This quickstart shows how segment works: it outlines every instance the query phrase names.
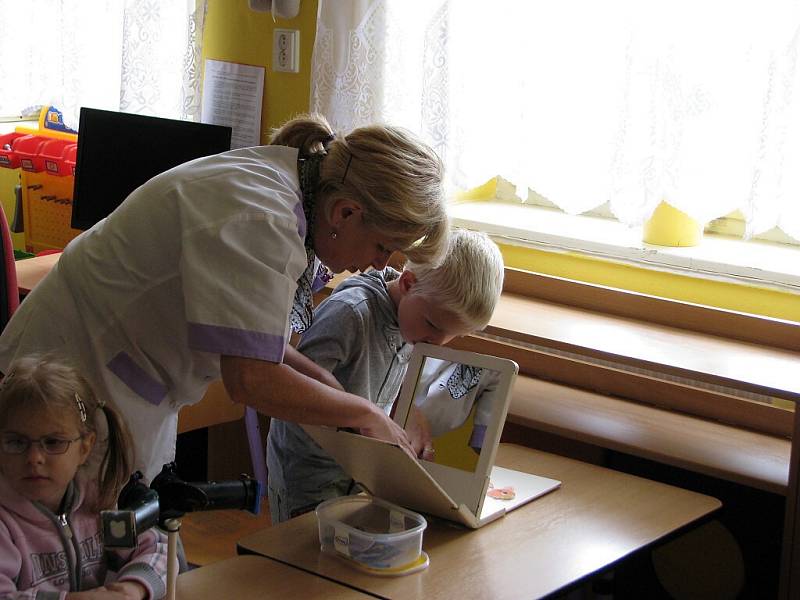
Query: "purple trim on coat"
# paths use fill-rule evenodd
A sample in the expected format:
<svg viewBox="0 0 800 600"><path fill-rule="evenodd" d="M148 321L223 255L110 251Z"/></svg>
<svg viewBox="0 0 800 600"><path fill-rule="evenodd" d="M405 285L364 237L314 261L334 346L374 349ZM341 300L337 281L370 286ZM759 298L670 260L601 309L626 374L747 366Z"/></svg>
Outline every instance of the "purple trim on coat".
<svg viewBox="0 0 800 600"><path fill-rule="evenodd" d="M483 445L487 427L486 425L475 425L472 432L469 442L469 447L480 450Z"/></svg>
<svg viewBox="0 0 800 600"><path fill-rule="evenodd" d="M325 287L331 278L323 268L318 271L316 276L312 284L312 292L315 293L319 291Z"/></svg>
<svg viewBox="0 0 800 600"><path fill-rule="evenodd" d="M106 364L107 368L132 390L144 399L154 405L158 406L166 396L169 389L160 382L149 375L125 352L120 352Z"/></svg>
<svg viewBox="0 0 800 600"><path fill-rule="evenodd" d="M305 239L306 232L307 228L307 224L305 214L303 207L302 201L293 206L293 211L297 218L297 228L299 236L303 239Z"/></svg>
<svg viewBox="0 0 800 600"><path fill-rule="evenodd" d="M195 323L188 323L188 343L193 350L217 354L259 359L276 363L282 362L285 350L286 342L284 336L235 328Z"/></svg>

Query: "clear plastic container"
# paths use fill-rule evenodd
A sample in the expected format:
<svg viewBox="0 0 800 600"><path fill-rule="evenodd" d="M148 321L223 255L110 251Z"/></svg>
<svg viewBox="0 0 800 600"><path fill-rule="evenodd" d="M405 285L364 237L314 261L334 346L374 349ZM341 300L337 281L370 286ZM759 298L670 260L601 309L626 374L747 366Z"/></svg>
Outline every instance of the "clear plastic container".
<svg viewBox="0 0 800 600"><path fill-rule="evenodd" d="M335 498L321 503L315 510L318 521L321 550L327 553L345 557L367 568L380 570L401 568L419 561L422 551L422 537L428 522L421 515L377 498L360 495Z"/></svg>

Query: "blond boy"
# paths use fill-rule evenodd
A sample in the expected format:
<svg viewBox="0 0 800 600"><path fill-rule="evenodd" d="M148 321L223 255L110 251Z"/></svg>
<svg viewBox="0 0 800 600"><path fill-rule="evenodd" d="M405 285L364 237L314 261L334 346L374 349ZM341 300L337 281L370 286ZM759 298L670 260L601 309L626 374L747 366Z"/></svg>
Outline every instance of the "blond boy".
<svg viewBox="0 0 800 600"><path fill-rule="evenodd" d="M502 289L503 262L498 248L485 234L456 229L450 236L447 253L440 265L408 263L401 273L391 268L361 274L348 278L316 309L313 324L305 333L298 347L302 353L333 374L346 391L369 399L389 414L397 397L414 343L446 344L455 337L483 328L491 317ZM322 500L351 493L353 480L296 424L273 419L268 439L269 497L273 522L280 522L313 509Z"/></svg>

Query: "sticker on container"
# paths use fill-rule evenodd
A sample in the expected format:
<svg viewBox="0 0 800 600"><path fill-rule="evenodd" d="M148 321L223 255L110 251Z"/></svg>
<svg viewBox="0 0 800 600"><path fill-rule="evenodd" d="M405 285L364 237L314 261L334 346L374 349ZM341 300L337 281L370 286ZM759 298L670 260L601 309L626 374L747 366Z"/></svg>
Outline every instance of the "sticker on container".
<svg viewBox="0 0 800 600"><path fill-rule="evenodd" d="M333 541L336 552L349 557L350 555L350 544L349 533L335 526L334 531Z"/></svg>
<svg viewBox="0 0 800 600"><path fill-rule="evenodd" d="M395 510L391 510L389 516L389 532L392 533L405 531L405 518L404 514L400 512Z"/></svg>

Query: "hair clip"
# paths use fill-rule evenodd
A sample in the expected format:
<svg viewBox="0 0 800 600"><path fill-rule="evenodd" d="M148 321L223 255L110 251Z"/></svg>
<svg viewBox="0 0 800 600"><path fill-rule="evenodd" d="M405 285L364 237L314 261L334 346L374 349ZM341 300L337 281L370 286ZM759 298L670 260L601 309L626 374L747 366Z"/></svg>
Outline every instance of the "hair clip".
<svg viewBox="0 0 800 600"><path fill-rule="evenodd" d="M85 405L83 401L77 392L74 395L77 404L80 417L81 421L85 423L87 418L87 415Z"/></svg>
<svg viewBox="0 0 800 600"><path fill-rule="evenodd" d="M351 163L353 159L353 155L352 153L348 151L349 155L345 169L340 184L344 184L348 173L350 168Z"/></svg>

